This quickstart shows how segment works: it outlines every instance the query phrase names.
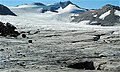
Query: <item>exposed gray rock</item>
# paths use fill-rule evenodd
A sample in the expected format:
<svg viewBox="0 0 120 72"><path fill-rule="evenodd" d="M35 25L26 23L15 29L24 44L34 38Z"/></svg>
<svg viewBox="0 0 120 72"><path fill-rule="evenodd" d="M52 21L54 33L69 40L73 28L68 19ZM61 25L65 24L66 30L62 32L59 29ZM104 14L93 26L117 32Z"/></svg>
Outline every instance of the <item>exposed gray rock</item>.
<svg viewBox="0 0 120 72"><path fill-rule="evenodd" d="M90 20L89 24L92 25L97 25L106 26L110 26L119 25L120 21L119 18L120 20L120 16L115 15L115 11L117 10L120 11L120 7L119 6L115 6L108 4L99 9L87 11L88 12L79 13L79 16L71 16L75 18L71 21L74 22L80 22L86 20ZM108 15L103 19L100 18L100 16L107 12L110 11L110 14Z"/></svg>

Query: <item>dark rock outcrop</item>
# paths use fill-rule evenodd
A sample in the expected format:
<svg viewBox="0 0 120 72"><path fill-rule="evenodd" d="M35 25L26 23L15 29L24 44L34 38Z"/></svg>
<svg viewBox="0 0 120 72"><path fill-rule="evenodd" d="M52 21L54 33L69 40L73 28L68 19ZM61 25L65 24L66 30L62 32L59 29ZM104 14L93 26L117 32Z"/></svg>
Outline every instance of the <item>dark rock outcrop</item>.
<svg viewBox="0 0 120 72"><path fill-rule="evenodd" d="M8 35L13 37L17 37L17 36L21 34L17 31L14 30L17 29L16 27L9 23L4 23L0 22L0 36L8 36Z"/></svg>
<svg viewBox="0 0 120 72"><path fill-rule="evenodd" d="M32 40L28 40L28 43L32 43Z"/></svg>
<svg viewBox="0 0 120 72"><path fill-rule="evenodd" d="M115 14L116 9L118 11L120 11L120 7L119 6L115 6L108 4L102 7L103 8L88 11L87 12L79 13L79 16L71 16L75 18L71 21L74 22L78 22L86 20L90 20L89 24L92 25L96 25L107 26L111 26L118 25L120 22L120 16L116 15ZM101 20L100 16L106 13L107 12L109 11L109 14L107 15L102 19Z"/></svg>
<svg viewBox="0 0 120 72"><path fill-rule="evenodd" d="M94 39L92 40L97 41L99 40L101 35L95 35L96 36L92 38Z"/></svg>
<svg viewBox="0 0 120 72"><path fill-rule="evenodd" d="M68 68L80 69L91 70L95 70L94 64L91 60L91 62L86 62L88 61L85 62L75 63L68 65Z"/></svg>
<svg viewBox="0 0 120 72"><path fill-rule="evenodd" d="M7 15L18 16L10 10L10 9L5 6L1 4L0 5L0 15Z"/></svg>

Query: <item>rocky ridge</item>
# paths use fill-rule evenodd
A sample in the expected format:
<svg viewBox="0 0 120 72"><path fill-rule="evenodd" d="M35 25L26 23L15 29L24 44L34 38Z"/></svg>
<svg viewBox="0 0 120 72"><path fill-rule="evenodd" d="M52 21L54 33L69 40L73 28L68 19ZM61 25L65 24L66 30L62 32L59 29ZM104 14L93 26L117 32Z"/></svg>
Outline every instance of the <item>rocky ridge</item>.
<svg viewBox="0 0 120 72"><path fill-rule="evenodd" d="M118 11L120 11L120 7L118 6L116 6L108 4L102 7L103 8L88 11L87 12L79 13L79 16L72 16L75 18L71 21L74 22L80 22L85 20L89 20L89 23L87 24L94 25L109 26L112 26L119 25L120 21L120 14L116 14L118 15L114 14Z"/></svg>

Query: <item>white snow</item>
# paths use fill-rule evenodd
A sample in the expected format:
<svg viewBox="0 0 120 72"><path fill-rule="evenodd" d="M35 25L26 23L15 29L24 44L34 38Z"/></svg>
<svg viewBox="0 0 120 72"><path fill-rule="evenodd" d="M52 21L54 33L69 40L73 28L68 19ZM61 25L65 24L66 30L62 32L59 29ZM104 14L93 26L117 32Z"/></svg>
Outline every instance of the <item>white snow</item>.
<svg viewBox="0 0 120 72"><path fill-rule="evenodd" d="M64 9L61 7L57 10L56 11L60 12Z"/></svg>
<svg viewBox="0 0 120 72"><path fill-rule="evenodd" d="M17 8L10 8L14 13L18 15L19 16L13 16L5 15L7 16L1 15L0 16L0 21L5 22L9 22L17 27L19 31L27 31L31 30L33 31L38 29L42 30L40 29L47 30L119 30L120 28L120 27L116 26L112 27L106 27L91 25L86 25L90 22L88 21L83 21L79 23L72 23L70 22L71 18L70 19L71 14L67 13L55 13L49 12L43 13L33 12L34 9L30 11L31 10L25 9L23 12L23 9ZM71 7L70 5L68 8Z"/></svg>
<svg viewBox="0 0 120 72"><path fill-rule="evenodd" d="M115 13L115 15L120 16L120 11L116 10Z"/></svg>
<svg viewBox="0 0 120 72"><path fill-rule="evenodd" d="M105 17L109 15L111 10L107 11L109 12L106 12L99 17L100 19L104 20Z"/></svg>
<svg viewBox="0 0 120 72"><path fill-rule="evenodd" d="M76 10L80 10L81 9L75 6L76 5L69 4L68 6L63 9L59 8L61 9L59 9L60 13L69 12Z"/></svg>
<svg viewBox="0 0 120 72"><path fill-rule="evenodd" d="M115 31L113 34L118 34L119 35L120 34L120 30Z"/></svg>
<svg viewBox="0 0 120 72"><path fill-rule="evenodd" d="M79 8L72 4L69 4L68 6L64 8L64 9L60 7L57 11L59 12L57 13L52 15L52 19L57 19L55 20L66 22L70 22L73 18L71 20L71 16L79 16L79 14L71 13L72 11L77 10L83 10Z"/></svg>
<svg viewBox="0 0 120 72"><path fill-rule="evenodd" d="M93 21L90 23L97 23L97 21Z"/></svg>
<svg viewBox="0 0 120 72"><path fill-rule="evenodd" d="M95 17L97 17L97 15L92 16Z"/></svg>
<svg viewBox="0 0 120 72"><path fill-rule="evenodd" d="M73 14L70 16L79 16L79 14Z"/></svg>

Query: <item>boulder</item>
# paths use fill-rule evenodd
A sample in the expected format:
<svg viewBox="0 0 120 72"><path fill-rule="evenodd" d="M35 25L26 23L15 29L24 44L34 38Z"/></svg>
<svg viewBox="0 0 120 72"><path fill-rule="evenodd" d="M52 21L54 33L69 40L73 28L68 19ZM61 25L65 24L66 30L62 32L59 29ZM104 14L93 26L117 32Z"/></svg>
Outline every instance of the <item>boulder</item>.
<svg viewBox="0 0 120 72"><path fill-rule="evenodd" d="M17 31L14 30L17 29L16 27L9 23L4 23L0 22L0 36L8 36L8 35L13 37L17 37L17 36L21 34Z"/></svg>

